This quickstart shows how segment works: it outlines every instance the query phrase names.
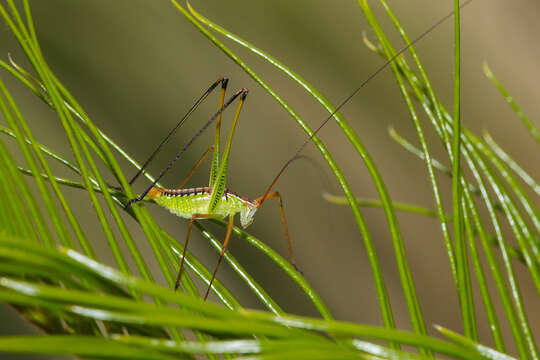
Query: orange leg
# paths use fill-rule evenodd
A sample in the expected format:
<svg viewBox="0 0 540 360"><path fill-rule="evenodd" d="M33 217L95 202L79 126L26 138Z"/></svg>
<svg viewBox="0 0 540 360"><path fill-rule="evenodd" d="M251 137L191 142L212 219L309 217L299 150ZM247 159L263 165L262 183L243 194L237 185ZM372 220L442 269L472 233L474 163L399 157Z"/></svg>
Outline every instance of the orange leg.
<svg viewBox="0 0 540 360"><path fill-rule="evenodd" d="M193 222L197 219L204 219L213 217L211 215L203 214L194 214L191 218L188 228L188 230L183 252L179 269L178 274L176 280L174 289L177 290L180 284L182 274L183 270L184 262L191 233L192 229Z"/></svg>
<svg viewBox="0 0 540 360"><path fill-rule="evenodd" d="M210 153L214 150L214 146L212 144L205 153L204 153L196 164L187 176L178 187L178 189L182 189L194 173L205 159L208 155Z"/></svg>
<svg viewBox="0 0 540 360"><path fill-rule="evenodd" d="M228 224L226 236L222 246L222 250L214 271L204 298L204 300L206 300L208 296L219 267L225 253L226 253L230 238L232 231L233 225L234 215L230 215L229 218L229 222Z"/></svg>
<svg viewBox="0 0 540 360"><path fill-rule="evenodd" d="M300 271L296 265L292 247L292 243L289 235L288 228L285 216L281 197L279 192L272 192L262 196L254 200L260 205L265 201L270 198L277 198L281 216L281 217L284 228L285 236L287 240L288 244L289 254L290 252L291 263L296 270L300 272Z"/></svg>

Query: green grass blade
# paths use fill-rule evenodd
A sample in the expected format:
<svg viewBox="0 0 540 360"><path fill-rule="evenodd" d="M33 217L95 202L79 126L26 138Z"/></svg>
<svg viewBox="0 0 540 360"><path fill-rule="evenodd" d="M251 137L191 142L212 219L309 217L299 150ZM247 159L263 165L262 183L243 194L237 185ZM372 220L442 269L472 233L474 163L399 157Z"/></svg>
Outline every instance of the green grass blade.
<svg viewBox="0 0 540 360"><path fill-rule="evenodd" d="M520 177L526 184L530 186L535 193L540 196L540 185L507 154L492 138L488 133L485 132L484 139L493 152L502 161Z"/></svg>
<svg viewBox="0 0 540 360"><path fill-rule="evenodd" d="M155 351L147 350L135 347L108 339L85 336L49 336L43 337L29 336L0 337L0 351L10 353L29 354L74 355L85 357L116 359L135 359L172 360L178 358Z"/></svg>
<svg viewBox="0 0 540 360"><path fill-rule="evenodd" d="M478 354L484 358L494 360L511 360L516 359L512 357L484 346L478 343L440 326L436 326L436 329L449 339L457 344L464 346L478 352Z"/></svg>
<svg viewBox="0 0 540 360"><path fill-rule="evenodd" d="M525 258L527 266L535 284L537 291L540 291L540 281L537 264L538 264L538 258L534 256L525 238L534 241L528 228L512 201L507 195L506 191L499 180L495 175L492 170L479 156L479 155L473 152L473 157L493 189L503 208L505 215L523 254Z"/></svg>
<svg viewBox="0 0 540 360"><path fill-rule="evenodd" d="M31 38L14 4L10 1L8 4L12 12L13 19L8 15L3 6L0 6L0 12L16 36L19 42L33 64L35 69L41 76L45 76L47 69L39 61L34 51L34 42ZM71 226L82 246L89 255L93 253L88 241L82 230L80 225L75 218L66 200L58 186L53 180L51 184L55 194L59 201L66 215ZM6 95L7 99L13 108L20 126L24 132L26 137L31 141L31 146L42 167L49 178L53 178L52 171L35 144L35 139L30 129L21 114L15 106L13 99ZM55 222L61 234L61 240L67 245L74 246L74 242L71 238L62 220L58 219ZM22 140L21 131L13 127L11 123L10 126L17 136L21 148L26 145L22 145ZM34 170L31 164L31 168L37 176L39 172Z"/></svg>
<svg viewBox="0 0 540 360"><path fill-rule="evenodd" d="M485 61L483 64L483 70L485 74L492 82L507 102L512 108L516 114L520 119L529 131L531 135L536 141L540 145L540 134L533 124L524 113L514 99L502 84L496 77L491 70Z"/></svg>
<svg viewBox="0 0 540 360"><path fill-rule="evenodd" d="M472 211L468 209L468 201L467 192L465 189L464 194L461 200L462 201L464 225L468 239L472 262L480 290L482 299L490 327L491 333L496 346L499 351L505 351L505 344L497 314L495 310L482 265L479 253L476 244L474 230L471 218L472 214Z"/></svg>
<svg viewBox="0 0 540 360"><path fill-rule="evenodd" d="M438 217L437 211L423 207L411 204L398 202L393 202L393 206L396 210L416 214L423 215L431 217ZM360 207L371 207L382 208L382 203L380 200L357 197L356 201ZM338 196L330 194L325 192L322 197L327 201L333 204L338 205L348 205L348 199L342 196Z"/></svg>
<svg viewBox="0 0 540 360"><path fill-rule="evenodd" d="M452 158L452 198L453 220L453 236L456 255L456 262L458 274L458 292L462 314L463 327L465 335L473 340L477 340L478 336L474 311L474 304L469 274L469 268L467 248L464 238L464 229L462 215L462 206L461 199L462 195L461 180L461 80L461 45L460 4L459 0L454 0L454 104Z"/></svg>
<svg viewBox="0 0 540 360"><path fill-rule="evenodd" d="M35 175L39 174L40 172L38 165L32 153L31 146L20 140L23 138L21 129L18 125L12 112L14 109L9 110L8 103L9 103L11 107L16 106L13 101L9 102L9 98L0 97L0 109L11 128L17 136L18 145L22 151L26 161ZM51 194L48 188L41 179L36 181L40 193L42 197L57 234L63 243L67 245L72 245L73 241L70 237L57 209ZM9 95L3 83L0 80L0 91L2 91L4 97Z"/></svg>
<svg viewBox="0 0 540 360"><path fill-rule="evenodd" d="M0 190L5 198L6 201L2 202L2 210L1 214L3 214L1 221L2 225L1 229L11 235L16 236L20 236L25 238L37 245L39 244L39 240L34 228L22 201L14 178L7 169L7 165L0 159L0 170L1 174L0 179Z"/></svg>
<svg viewBox="0 0 540 360"><path fill-rule="evenodd" d="M540 250L533 234L540 234L540 215L532 200L521 186L510 173L506 167L500 160L497 155L490 151L488 147L476 137L471 134L469 137L476 147L494 166L500 175L508 185L508 186L518 199L527 216L534 226L534 230L530 228L529 224L525 223L525 219L517 209L517 204L512 199L509 193L499 180L499 188L504 192L500 195L509 200L502 204L504 209L508 209L515 214L515 218L518 222L519 227L523 232L525 237L520 244L521 248L525 248L525 256L533 256L536 263L540 262ZM493 176L495 176L494 170L492 170ZM530 254L530 247L533 254Z"/></svg>
<svg viewBox="0 0 540 360"><path fill-rule="evenodd" d="M477 169L476 164L466 150L465 154L467 161L480 189L495 231L497 239L500 247L504 265L507 272L507 277L510 284L510 288L509 295L513 298L516 308L511 310L507 308L507 314L519 352L521 357L528 357L528 351L527 346L531 349L533 343L527 321L523 322L524 314L523 305L516 278L508 254L508 245L496 215L493 203L481 176L484 172L484 168ZM479 167L483 163L479 161L478 163ZM479 158L474 160L481 160ZM506 292L505 288L503 291Z"/></svg>
<svg viewBox="0 0 540 360"><path fill-rule="evenodd" d="M39 208L33 195L26 181L19 175L13 159L2 141L0 141L0 157L5 166L9 175L12 178L13 184L17 186L9 191L18 191L28 210L27 214L29 214L32 218L36 228L37 234L41 242L51 247L54 243L54 239L46 223L43 215Z"/></svg>

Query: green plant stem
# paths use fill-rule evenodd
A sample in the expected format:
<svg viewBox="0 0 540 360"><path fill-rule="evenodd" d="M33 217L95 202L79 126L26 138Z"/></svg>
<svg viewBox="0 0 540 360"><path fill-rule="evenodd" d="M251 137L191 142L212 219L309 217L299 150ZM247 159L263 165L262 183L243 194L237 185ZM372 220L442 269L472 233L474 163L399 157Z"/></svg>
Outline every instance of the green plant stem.
<svg viewBox="0 0 540 360"><path fill-rule="evenodd" d="M478 338L474 313L474 305L469 275L469 269L467 249L464 238L464 232L461 213L462 207L461 200L462 192L460 179L461 175L461 94L461 72L460 67L461 63L460 16L460 7L459 0L454 0L454 101L452 163L452 199L454 239L454 243L456 254L458 277L458 291L460 302L464 332L466 336L474 340Z"/></svg>

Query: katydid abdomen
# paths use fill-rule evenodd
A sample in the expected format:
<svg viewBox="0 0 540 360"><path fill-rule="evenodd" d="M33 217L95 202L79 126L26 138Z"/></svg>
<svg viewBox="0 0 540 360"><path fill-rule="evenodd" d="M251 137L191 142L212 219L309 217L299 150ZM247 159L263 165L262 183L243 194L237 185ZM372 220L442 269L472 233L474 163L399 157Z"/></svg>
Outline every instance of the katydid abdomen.
<svg viewBox="0 0 540 360"><path fill-rule="evenodd" d="M157 204L162 206L177 216L184 218L191 219L194 214L207 215L212 218L220 219L240 213L241 226L245 228L251 224L253 220L253 216L258 208L257 203L227 189L225 189L221 199L214 210L210 210L210 204L213 187L201 187L185 189L163 189L154 187L148 193L148 197L154 200Z"/></svg>

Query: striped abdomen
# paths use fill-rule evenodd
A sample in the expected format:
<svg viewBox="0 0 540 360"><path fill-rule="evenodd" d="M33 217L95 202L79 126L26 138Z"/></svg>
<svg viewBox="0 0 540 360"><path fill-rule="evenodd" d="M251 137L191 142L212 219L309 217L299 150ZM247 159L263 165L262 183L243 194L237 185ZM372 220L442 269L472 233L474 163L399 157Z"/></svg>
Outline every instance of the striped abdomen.
<svg viewBox="0 0 540 360"><path fill-rule="evenodd" d="M253 216L257 208L257 203L253 202L248 199L226 189L220 201L214 210L210 211L209 206L211 198L212 187L200 187L202 188L180 189L172 190L168 189L152 188L147 195L158 204L164 207L174 214L181 217L190 219L195 214L213 215L213 218L222 219L230 215L234 215L240 213L242 227L248 227L253 220Z"/></svg>

